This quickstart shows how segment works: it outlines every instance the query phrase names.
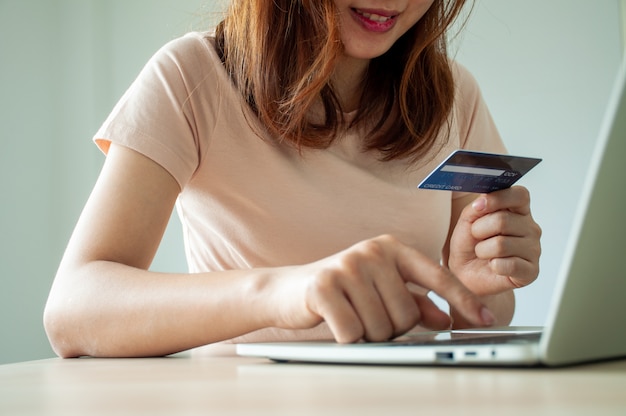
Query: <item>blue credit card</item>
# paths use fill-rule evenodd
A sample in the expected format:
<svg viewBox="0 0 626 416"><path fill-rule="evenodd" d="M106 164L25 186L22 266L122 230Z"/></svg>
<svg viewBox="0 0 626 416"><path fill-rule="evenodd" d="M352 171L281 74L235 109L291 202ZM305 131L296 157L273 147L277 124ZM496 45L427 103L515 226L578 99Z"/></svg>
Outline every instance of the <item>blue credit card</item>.
<svg viewBox="0 0 626 416"><path fill-rule="evenodd" d="M509 155L478 152L463 150L456 150L424 179L417 187L421 189L481 193L488 193L511 187L516 182L524 175L539 163L542 159Z"/></svg>

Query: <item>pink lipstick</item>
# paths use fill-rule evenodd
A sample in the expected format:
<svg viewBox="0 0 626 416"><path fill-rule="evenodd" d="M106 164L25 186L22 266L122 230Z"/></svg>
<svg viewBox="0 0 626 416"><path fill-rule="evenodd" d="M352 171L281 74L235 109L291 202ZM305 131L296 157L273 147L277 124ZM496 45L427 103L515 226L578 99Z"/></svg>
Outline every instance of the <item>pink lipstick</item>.
<svg viewBox="0 0 626 416"><path fill-rule="evenodd" d="M397 13L381 10L359 9L352 8L351 13L354 19L364 28L369 31L380 33L388 31L395 25Z"/></svg>

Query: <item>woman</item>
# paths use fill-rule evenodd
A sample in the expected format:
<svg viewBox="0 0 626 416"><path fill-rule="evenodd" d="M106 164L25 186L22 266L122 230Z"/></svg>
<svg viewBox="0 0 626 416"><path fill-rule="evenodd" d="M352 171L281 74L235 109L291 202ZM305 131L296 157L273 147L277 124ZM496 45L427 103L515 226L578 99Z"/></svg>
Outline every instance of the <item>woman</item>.
<svg viewBox="0 0 626 416"><path fill-rule="evenodd" d="M221 341L332 338L339 342L387 340L411 330L503 324L510 322L514 308L514 291L537 278L540 229L530 214L528 190L519 187L480 196L415 189L417 183L454 148L499 152L505 151L472 76L446 57L445 32L462 8L464 1L420 0L340 0L294 1L234 0L214 34L193 33L169 43L152 58L94 138L108 158L74 232L55 279L45 311L45 326L53 348L61 356L142 356L163 355ZM190 274L160 274L148 270L175 203L183 224ZM438 309L426 295L432 290L450 303L450 316Z"/></svg>

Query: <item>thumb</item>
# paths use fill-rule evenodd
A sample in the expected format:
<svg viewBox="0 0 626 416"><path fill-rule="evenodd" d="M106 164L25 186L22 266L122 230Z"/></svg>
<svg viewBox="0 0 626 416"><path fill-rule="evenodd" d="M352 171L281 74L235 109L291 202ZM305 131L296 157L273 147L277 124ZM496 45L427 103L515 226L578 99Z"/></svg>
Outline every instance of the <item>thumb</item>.
<svg viewBox="0 0 626 416"><path fill-rule="evenodd" d="M459 219L471 224L480 218L488 213L488 202L486 194L481 194L470 204L463 210Z"/></svg>

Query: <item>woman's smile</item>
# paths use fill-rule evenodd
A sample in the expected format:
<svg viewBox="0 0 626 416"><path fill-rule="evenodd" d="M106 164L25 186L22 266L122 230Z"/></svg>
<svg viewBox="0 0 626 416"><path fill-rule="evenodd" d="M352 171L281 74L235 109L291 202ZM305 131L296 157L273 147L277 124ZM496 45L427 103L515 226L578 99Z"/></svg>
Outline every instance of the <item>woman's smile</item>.
<svg viewBox="0 0 626 416"><path fill-rule="evenodd" d="M339 13L340 19L341 40L343 44L346 57L369 60L382 55L388 51L396 41L420 20L433 4L434 0L403 0L391 1L369 0L335 0L335 4Z"/></svg>
<svg viewBox="0 0 626 416"><path fill-rule="evenodd" d="M391 11L351 8L353 18L363 26L367 30L374 32L387 32L395 25L398 12Z"/></svg>

